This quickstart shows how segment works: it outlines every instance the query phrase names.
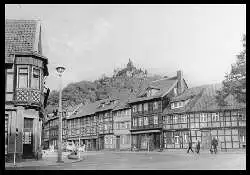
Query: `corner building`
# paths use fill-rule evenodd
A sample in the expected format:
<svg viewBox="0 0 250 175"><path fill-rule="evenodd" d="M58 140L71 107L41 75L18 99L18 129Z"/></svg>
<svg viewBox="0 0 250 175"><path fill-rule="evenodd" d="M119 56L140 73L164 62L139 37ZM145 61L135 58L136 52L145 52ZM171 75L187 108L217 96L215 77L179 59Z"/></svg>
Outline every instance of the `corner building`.
<svg viewBox="0 0 250 175"><path fill-rule="evenodd" d="M7 19L5 22L5 153L8 158L13 158L13 153L16 152L17 159L34 157L35 154L41 145L41 141L42 119L44 115L44 101L45 97L44 88L44 79L48 74L47 63L48 65L48 59L42 54L42 29L40 21L32 20L11 20Z"/></svg>

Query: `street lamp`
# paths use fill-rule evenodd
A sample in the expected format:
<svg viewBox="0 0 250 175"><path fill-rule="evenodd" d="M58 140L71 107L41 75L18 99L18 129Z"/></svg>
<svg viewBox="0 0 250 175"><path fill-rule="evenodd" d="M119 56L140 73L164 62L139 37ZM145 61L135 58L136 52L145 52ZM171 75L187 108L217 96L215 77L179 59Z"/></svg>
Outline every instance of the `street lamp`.
<svg viewBox="0 0 250 175"><path fill-rule="evenodd" d="M57 73L59 74L60 80L59 98L59 125L58 129L59 127L58 137L59 135L58 140L58 158L57 162L60 163L62 163L63 162L62 157L62 80L61 76L62 78L62 73L64 72L66 68L61 66L60 66L56 68Z"/></svg>

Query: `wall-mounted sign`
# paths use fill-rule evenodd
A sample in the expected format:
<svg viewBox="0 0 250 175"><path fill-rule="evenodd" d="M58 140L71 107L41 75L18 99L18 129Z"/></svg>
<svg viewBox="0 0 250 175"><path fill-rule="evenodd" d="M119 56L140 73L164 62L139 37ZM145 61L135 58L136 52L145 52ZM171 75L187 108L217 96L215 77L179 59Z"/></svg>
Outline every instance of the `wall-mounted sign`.
<svg viewBox="0 0 250 175"><path fill-rule="evenodd" d="M23 144L31 144L31 132L24 132L23 139Z"/></svg>

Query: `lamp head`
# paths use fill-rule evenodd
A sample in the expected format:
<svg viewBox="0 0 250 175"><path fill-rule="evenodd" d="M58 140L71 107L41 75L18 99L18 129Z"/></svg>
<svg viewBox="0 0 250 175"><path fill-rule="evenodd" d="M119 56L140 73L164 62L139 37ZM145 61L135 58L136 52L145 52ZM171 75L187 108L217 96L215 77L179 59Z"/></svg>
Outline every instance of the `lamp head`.
<svg viewBox="0 0 250 175"><path fill-rule="evenodd" d="M56 68L57 72L60 74L62 74L65 70L66 68L62 66L60 66Z"/></svg>

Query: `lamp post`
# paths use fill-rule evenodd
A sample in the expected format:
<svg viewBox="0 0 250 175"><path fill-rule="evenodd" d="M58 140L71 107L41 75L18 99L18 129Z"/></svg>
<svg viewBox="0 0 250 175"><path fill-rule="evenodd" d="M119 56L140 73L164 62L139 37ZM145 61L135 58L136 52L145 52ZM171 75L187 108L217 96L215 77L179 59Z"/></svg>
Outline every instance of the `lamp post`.
<svg viewBox="0 0 250 175"><path fill-rule="evenodd" d="M59 127L58 137L59 135L58 140L58 158L57 162L60 163L62 163L63 162L62 157L62 80L61 76L62 78L62 74L65 70L65 67L60 66L56 68L56 70L59 75L60 79L59 100L59 125L58 129Z"/></svg>

